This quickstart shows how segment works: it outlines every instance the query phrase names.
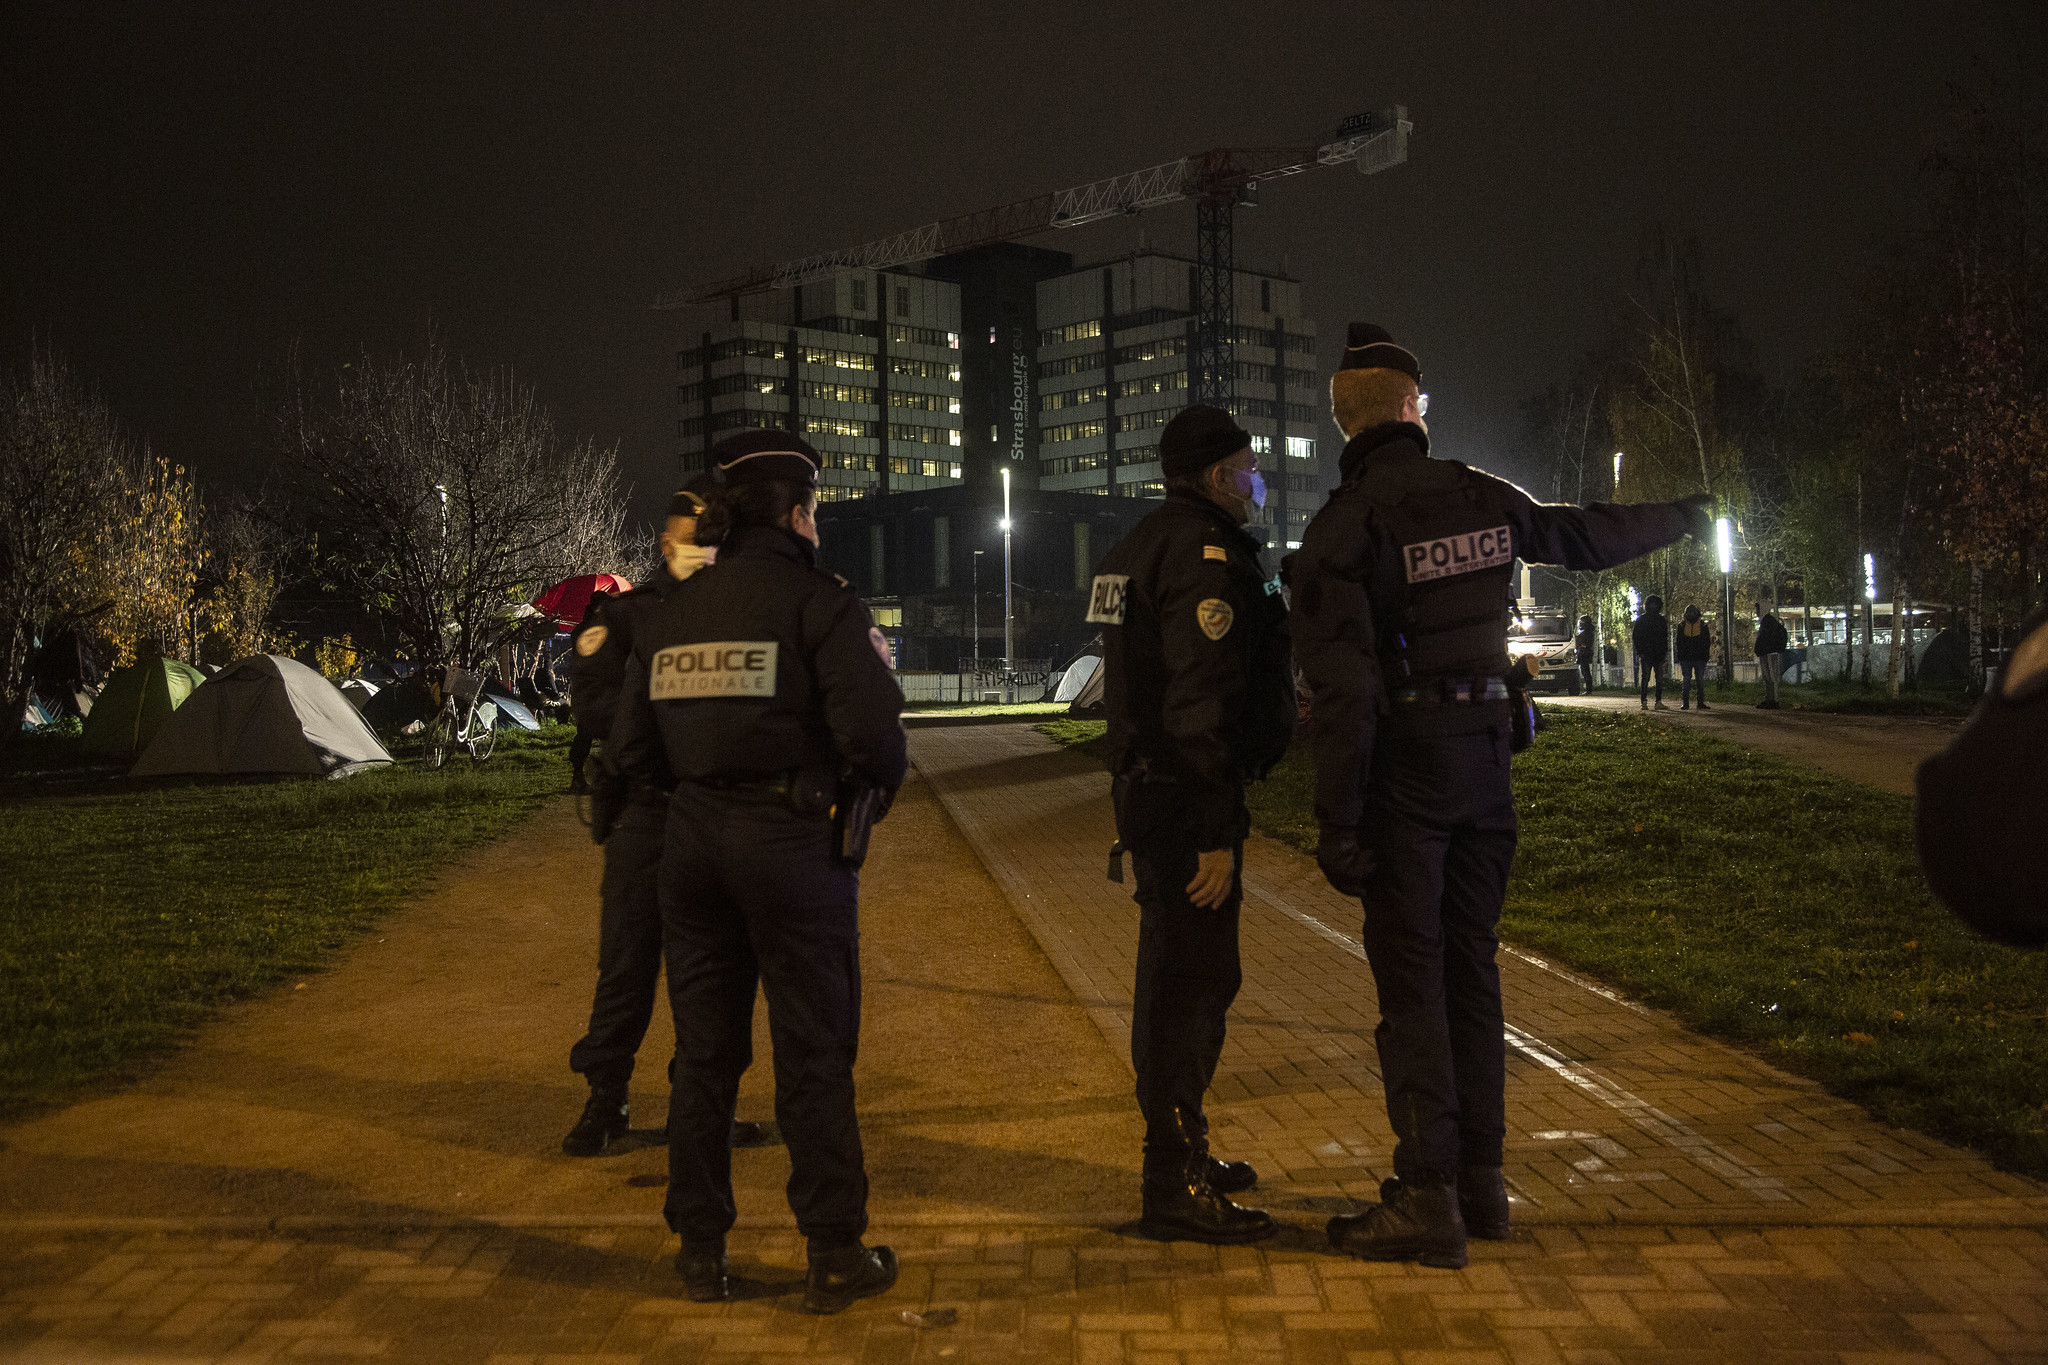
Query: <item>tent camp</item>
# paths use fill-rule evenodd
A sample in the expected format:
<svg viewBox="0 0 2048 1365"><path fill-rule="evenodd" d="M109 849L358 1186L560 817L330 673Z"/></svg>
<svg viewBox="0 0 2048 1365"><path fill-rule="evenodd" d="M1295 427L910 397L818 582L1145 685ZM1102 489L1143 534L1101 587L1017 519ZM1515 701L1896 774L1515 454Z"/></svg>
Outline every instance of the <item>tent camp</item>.
<svg viewBox="0 0 2048 1365"><path fill-rule="evenodd" d="M82 741L84 753L102 758L124 758L148 746L165 722L207 678L195 668L175 659L154 659L117 670L108 680L86 718Z"/></svg>
<svg viewBox="0 0 2048 1365"><path fill-rule="evenodd" d="M551 617L563 627L573 627L581 623L592 597L599 593L621 594L631 590L632 584L623 577L610 574L594 574L575 577L556 584L534 599L531 604L539 614Z"/></svg>
<svg viewBox="0 0 2048 1365"><path fill-rule="evenodd" d="M1068 671L1067 678L1071 677L1089 662L1097 662L1097 666L1089 670L1084 682L1073 692L1069 701L1069 713L1073 715L1099 715L1105 706L1104 692L1107 669L1089 656L1085 656ZM1068 694L1065 678L1057 697L1066 698Z"/></svg>
<svg viewBox="0 0 2048 1365"><path fill-rule="evenodd" d="M347 699L317 672L289 658L258 654L226 668L170 717L130 772L132 776L204 773L292 774L341 777L373 765L391 763L391 757Z"/></svg>
<svg viewBox="0 0 2048 1365"><path fill-rule="evenodd" d="M494 679L484 683L483 694L497 706L494 724L497 729L518 728L529 730L539 730L539 722L530 709L508 688L501 682Z"/></svg>
<svg viewBox="0 0 2048 1365"><path fill-rule="evenodd" d="M337 688L360 712L364 710L371 700L381 689L377 684L359 676L346 679Z"/></svg>

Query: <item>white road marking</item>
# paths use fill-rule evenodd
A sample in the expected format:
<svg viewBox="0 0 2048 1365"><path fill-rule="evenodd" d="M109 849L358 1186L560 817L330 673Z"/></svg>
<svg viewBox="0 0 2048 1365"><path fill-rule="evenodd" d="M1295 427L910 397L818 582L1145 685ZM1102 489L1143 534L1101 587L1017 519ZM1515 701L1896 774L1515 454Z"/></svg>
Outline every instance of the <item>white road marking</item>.
<svg viewBox="0 0 2048 1365"><path fill-rule="evenodd" d="M1675 1118L1581 1064L1566 1062L1548 1045L1526 1032L1504 1023L1504 1042L1514 1050L1626 1117L1635 1126L1682 1152L1703 1169L1767 1202L1790 1202L1780 1179L1763 1174ZM1361 961L1367 959L1361 943L1246 879L1244 890Z"/></svg>

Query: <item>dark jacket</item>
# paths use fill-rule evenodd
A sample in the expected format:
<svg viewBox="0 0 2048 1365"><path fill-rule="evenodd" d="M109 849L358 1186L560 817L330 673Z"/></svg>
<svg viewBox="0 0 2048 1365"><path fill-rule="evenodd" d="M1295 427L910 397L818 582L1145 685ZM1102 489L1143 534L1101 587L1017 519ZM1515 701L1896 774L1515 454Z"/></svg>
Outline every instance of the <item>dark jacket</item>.
<svg viewBox="0 0 2048 1365"><path fill-rule="evenodd" d="M728 536L716 563L679 584L637 626L609 746L629 779L651 771L663 757L676 779L744 782L798 773L850 773L893 794L908 769L901 692L884 658L886 644L861 601L842 580L816 567L811 545L785 530L747 526Z"/></svg>
<svg viewBox="0 0 2048 1365"><path fill-rule="evenodd" d="M1771 654L1784 652L1788 646L1788 634L1780 619L1773 613L1767 613L1760 621L1755 640L1754 651L1757 658L1761 659Z"/></svg>
<svg viewBox="0 0 2048 1365"><path fill-rule="evenodd" d="M587 735L603 736L611 732L637 626L680 584L663 564L647 581L623 594L594 594L573 638L569 666L571 712L579 729Z"/></svg>
<svg viewBox="0 0 2048 1365"><path fill-rule="evenodd" d="M1296 710L1286 608L1277 576L1268 576L1261 559L1262 545L1212 502L1176 491L1103 557L1093 587L1087 620L1103 627L1107 737L1111 770L1123 774L1138 765L1181 784L1198 849L1226 848L1238 838L1243 782L1263 776L1289 747Z"/></svg>
<svg viewBox="0 0 2048 1365"><path fill-rule="evenodd" d="M1383 728L1394 740L1415 727L1441 733L1508 725L1508 702L1437 703L1393 710L1408 634L1436 626L1418 614L1450 600L1419 595L1442 572L1432 566L1433 541L1412 541L1407 525L1448 525L1462 538L1441 556L1450 575L1475 581L1498 574L1500 593L1490 595L1485 611L1461 622L1446 666L1489 668L1496 677L1508 669L1506 583L1514 559L1598 571L1679 540L1689 529L1689 514L1677 504L1568 506L1538 504L1516 486L1458 463L1429 457L1427 434L1411 423L1390 423L1362 431L1347 444L1339 463L1344 482L1310 524L1301 549L1289 559L1296 657L1314 691L1318 818L1326 830L1356 830L1376 736ZM1464 529L1467 525L1507 529L1507 546Z"/></svg>
<svg viewBox="0 0 2048 1365"><path fill-rule="evenodd" d="M1588 626L1577 631L1574 638L1574 650L1577 661L1581 663L1597 662L1598 647L1595 633L1592 627Z"/></svg>
<svg viewBox="0 0 2048 1365"><path fill-rule="evenodd" d="M1709 624L1703 620L1694 623L1681 620L1677 623L1673 638L1673 656L1677 662L1705 663L1711 659L1711 630Z"/></svg>
<svg viewBox="0 0 2048 1365"><path fill-rule="evenodd" d="M1632 643L1635 653L1644 660L1661 662L1670 656L1670 620L1661 613L1653 615L1646 611L1635 620L1632 630Z"/></svg>

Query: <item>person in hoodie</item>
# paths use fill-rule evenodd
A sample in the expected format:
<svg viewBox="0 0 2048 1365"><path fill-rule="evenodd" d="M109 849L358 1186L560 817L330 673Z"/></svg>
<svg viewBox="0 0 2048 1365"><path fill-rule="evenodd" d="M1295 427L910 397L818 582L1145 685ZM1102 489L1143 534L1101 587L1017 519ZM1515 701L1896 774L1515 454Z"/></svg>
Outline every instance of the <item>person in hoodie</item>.
<svg viewBox="0 0 2048 1365"><path fill-rule="evenodd" d="M1590 694L1594 686L1594 669L1599 660L1599 647L1593 619L1590 615L1582 615L1579 619L1574 640L1575 656L1579 672L1582 692Z"/></svg>
<svg viewBox="0 0 2048 1365"><path fill-rule="evenodd" d="M1641 709L1651 709L1651 691L1654 678L1655 709L1668 709L1662 699L1662 691L1667 675L1670 646L1670 626L1661 596L1651 595L1645 601L1643 610L1633 625L1632 644L1636 654Z"/></svg>
<svg viewBox="0 0 2048 1365"><path fill-rule="evenodd" d="M1698 709L1702 711L1710 709L1706 700L1704 684L1711 653L1711 632L1696 604L1688 604L1674 639L1674 658L1681 672L1681 710L1689 709L1696 688Z"/></svg>
<svg viewBox="0 0 2048 1365"><path fill-rule="evenodd" d="M599 931L598 976L587 1032L570 1050L570 1068L585 1078L590 1088L584 1111L561 1145L565 1155L596 1157L629 1131L628 1091L636 1056L652 1017L663 952L657 874L663 847L663 817L672 780L664 772L628 784L609 753L600 751L593 805L593 834L605 848ZM705 509L709 482L701 480L673 494L659 541L663 564L645 584L620 595L596 594L571 649L571 695L580 733L602 736L610 731L636 631L677 586L715 559L716 551L694 544L698 517ZM744 1146L764 1139L761 1124L735 1126L734 1140Z"/></svg>

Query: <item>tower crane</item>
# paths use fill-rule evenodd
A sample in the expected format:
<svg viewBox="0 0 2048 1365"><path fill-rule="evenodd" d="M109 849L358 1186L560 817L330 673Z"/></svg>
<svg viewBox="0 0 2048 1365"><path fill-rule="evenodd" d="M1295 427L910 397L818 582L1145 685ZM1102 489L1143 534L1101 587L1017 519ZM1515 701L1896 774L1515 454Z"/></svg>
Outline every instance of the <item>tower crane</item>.
<svg viewBox="0 0 2048 1365"><path fill-rule="evenodd" d="M1234 274L1234 214L1239 206L1256 204L1259 184L1323 167L1352 164L1366 176L1406 162L1411 126L1405 106L1396 105L1346 118L1331 139L1313 147L1219 148L1098 181L943 220L854 247L757 268L727 280L657 297L654 308L671 309L801 285L850 269L888 269L978 247L1027 238L1192 199L1197 205L1196 336L1188 367L1191 400L1224 404L1233 396Z"/></svg>

